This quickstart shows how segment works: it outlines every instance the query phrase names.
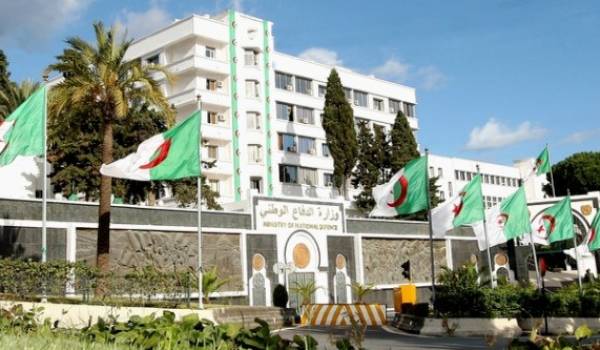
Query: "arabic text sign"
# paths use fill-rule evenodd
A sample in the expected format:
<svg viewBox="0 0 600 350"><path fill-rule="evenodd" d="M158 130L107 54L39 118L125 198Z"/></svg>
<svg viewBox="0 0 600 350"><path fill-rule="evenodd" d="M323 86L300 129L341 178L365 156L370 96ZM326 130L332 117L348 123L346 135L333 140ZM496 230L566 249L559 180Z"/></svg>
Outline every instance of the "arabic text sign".
<svg viewBox="0 0 600 350"><path fill-rule="evenodd" d="M264 232L280 233L283 232L291 232L299 230L305 230L313 232L332 233L338 233L343 232L343 218L341 205L315 204L273 201L260 199L257 203L255 209L255 214L256 230Z"/></svg>

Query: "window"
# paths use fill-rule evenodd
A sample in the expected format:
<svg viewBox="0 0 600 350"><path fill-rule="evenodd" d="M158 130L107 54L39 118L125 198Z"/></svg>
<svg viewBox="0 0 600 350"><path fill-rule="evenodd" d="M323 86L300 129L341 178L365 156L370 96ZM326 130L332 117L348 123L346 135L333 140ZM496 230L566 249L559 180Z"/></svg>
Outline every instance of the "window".
<svg viewBox="0 0 600 350"><path fill-rule="evenodd" d="M484 181L485 183L489 183L489 176L490 175L486 174L484 176Z"/></svg>
<svg viewBox="0 0 600 350"><path fill-rule="evenodd" d="M344 89L344 94L347 100L353 101L352 100L352 90L348 88L345 88L344 86L343 91Z"/></svg>
<svg viewBox="0 0 600 350"><path fill-rule="evenodd" d="M299 183L307 185L315 186L318 185L318 174L316 169L300 167L298 170L298 177Z"/></svg>
<svg viewBox="0 0 600 350"><path fill-rule="evenodd" d="M298 183L298 168L299 167L290 165L280 164L279 167L279 178L280 182L285 183Z"/></svg>
<svg viewBox="0 0 600 350"><path fill-rule="evenodd" d="M217 124L218 120L218 114L215 112L210 112L210 110L207 114L207 123L212 124Z"/></svg>
<svg viewBox="0 0 600 350"><path fill-rule="evenodd" d="M407 117L414 117L415 115L415 105L410 103L404 103L405 105L405 113Z"/></svg>
<svg viewBox="0 0 600 350"><path fill-rule="evenodd" d="M318 88L318 96L320 97L324 97L326 93L326 86L324 85L319 85Z"/></svg>
<svg viewBox="0 0 600 350"><path fill-rule="evenodd" d="M322 155L325 157L329 157L331 156L330 152L329 147L326 143L323 143L322 146Z"/></svg>
<svg viewBox="0 0 600 350"><path fill-rule="evenodd" d="M275 72L275 77L276 87L280 89L285 89L291 91L293 90L292 80L292 76L291 75L279 72Z"/></svg>
<svg viewBox="0 0 600 350"><path fill-rule="evenodd" d="M500 185L500 176L495 176L496 185Z"/></svg>
<svg viewBox="0 0 600 350"><path fill-rule="evenodd" d="M455 179L458 180L459 180L459 171L457 170L455 170Z"/></svg>
<svg viewBox="0 0 600 350"><path fill-rule="evenodd" d="M435 176L434 169L434 167L430 166L429 169L429 176L430 178Z"/></svg>
<svg viewBox="0 0 600 350"><path fill-rule="evenodd" d="M296 144L294 135L290 134L281 134L281 132L278 136L279 146L279 150L282 150L288 152L297 152Z"/></svg>
<svg viewBox="0 0 600 350"><path fill-rule="evenodd" d="M246 115L247 125L247 129L252 130L260 130L261 128L261 121L260 114L257 112L247 112Z"/></svg>
<svg viewBox="0 0 600 350"><path fill-rule="evenodd" d="M396 113L399 111L401 111L401 106L402 102L401 101L389 99L389 112L392 113Z"/></svg>
<svg viewBox="0 0 600 350"><path fill-rule="evenodd" d="M324 183L323 181L324 186L328 187L332 187L333 185L333 174L331 173L324 173L323 176Z"/></svg>
<svg viewBox="0 0 600 350"><path fill-rule="evenodd" d="M155 54L155 55L149 57L145 59L146 64L159 64L160 60L159 54Z"/></svg>
<svg viewBox="0 0 600 350"><path fill-rule="evenodd" d="M218 146L214 145L208 145L207 147L206 145L207 153L207 157L210 159L217 160L218 158Z"/></svg>
<svg viewBox="0 0 600 350"><path fill-rule="evenodd" d="M220 192L219 189L220 187L219 180L215 179L209 179L208 184L211 190L218 193Z"/></svg>
<svg viewBox="0 0 600 350"><path fill-rule="evenodd" d="M298 139L298 149L300 153L306 153L315 155L316 153L315 140L316 139L307 137L299 136Z"/></svg>
<svg viewBox="0 0 600 350"><path fill-rule="evenodd" d="M251 177L250 180L250 185L251 189L255 190L259 193L262 193L262 178L260 177Z"/></svg>
<svg viewBox="0 0 600 350"><path fill-rule="evenodd" d="M441 177L439 178L443 177L443 169L440 167L438 167L438 177Z"/></svg>
<svg viewBox="0 0 600 350"><path fill-rule="evenodd" d="M459 172L460 176L460 180L464 181L466 179L465 172L463 171L461 171Z"/></svg>
<svg viewBox="0 0 600 350"><path fill-rule="evenodd" d="M261 145L254 144L250 144L249 146L248 144L248 159L250 163L261 163L262 161L262 149Z"/></svg>
<svg viewBox="0 0 600 350"><path fill-rule="evenodd" d="M289 121L294 121L293 108L293 106L285 103L277 102L276 105L276 114L278 119Z"/></svg>
<svg viewBox="0 0 600 350"><path fill-rule="evenodd" d="M367 93L355 90L354 91L354 104L358 106L367 107L368 105L368 97Z"/></svg>
<svg viewBox="0 0 600 350"><path fill-rule="evenodd" d="M257 53L253 50L249 49L245 49L244 52L244 62L246 66L254 66L258 65L258 60Z"/></svg>
<svg viewBox="0 0 600 350"><path fill-rule="evenodd" d="M373 107L375 110L382 111L384 110L384 101L381 99L374 98L373 101Z"/></svg>
<svg viewBox="0 0 600 350"><path fill-rule="evenodd" d="M471 172L467 172L467 180L470 181L472 180L472 174Z"/></svg>
<svg viewBox="0 0 600 350"><path fill-rule="evenodd" d="M295 84L296 92L310 95L312 94L312 90L311 86L312 84L312 80L304 78L298 77L296 75L295 80Z"/></svg>
<svg viewBox="0 0 600 350"><path fill-rule="evenodd" d="M441 201L445 201L446 197L445 199L445 195L444 191L439 191L439 196Z"/></svg>
<svg viewBox="0 0 600 350"><path fill-rule="evenodd" d="M260 96L259 91L259 82L254 80L246 80L246 97L249 98L257 98Z"/></svg>
<svg viewBox="0 0 600 350"><path fill-rule="evenodd" d="M501 177L501 185L506 186L506 179L507 181L506 177Z"/></svg>
<svg viewBox="0 0 600 350"><path fill-rule="evenodd" d="M216 91L218 88L218 84L217 80L213 79L206 79L206 88L207 90Z"/></svg>
<svg viewBox="0 0 600 350"><path fill-rule="evenodd" d="M299 106L296 106L296 117L297 115L296 121L301 123L308 124L314 124L313 109Z"/></svg>
<svg viewBox="0 0 600 350"><path fill-rule="evenodd" d="M214 59L216 56L216 49L212 47L206 46L205 49L205 56L208 58Z"/></svg>
<svg viewBox="0 0 600 350"><path fill-rule="evenodd" d="M492 174L490 177L490 184L494 185L495 183L495 178Z"/></svg>
<svg viewBox="0 0 600 350"><path fill-rule="evenodd" d="M448 189L449 197L452 197L453 195L453 189L452 182L448 182Z"/></svg>

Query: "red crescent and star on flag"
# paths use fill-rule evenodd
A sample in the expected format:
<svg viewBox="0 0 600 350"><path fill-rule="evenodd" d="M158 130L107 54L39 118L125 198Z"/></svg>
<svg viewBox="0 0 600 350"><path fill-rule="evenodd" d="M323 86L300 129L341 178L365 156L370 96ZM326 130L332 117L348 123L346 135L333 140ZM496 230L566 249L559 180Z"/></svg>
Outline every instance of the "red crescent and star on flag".
<svg viewBox="0 0 600 350"><path fill-rule="evenodd" d="M555 217L549 214L543 214L541 218L541 224L537 230L539 234L545 233L543 232L546 231L545 224L546 221L550 226L549 225L549 229L547 233L548 235L552 233L554 230L556 225L556 221Z"/></svg>
<svg viewBox="0 0 600 350"><path fill-rule="evenodd" d="M168 155L171 144L171 139L167 139L158 147L154 154L154 156L152 160L146 164L143 165L138 168L140 169L150 169L155 167L162 163L167 157Z"/></svg>
<svg viewBox="0 0 600 350"><path fill-rule="evenodd" d="M386 204L390 207L395 208L402 205L405 201L407 196L409 183L405 176L401 176L398 180L397 183L400 187L400 194L398 198L394 198L394 201Z"/></svg>

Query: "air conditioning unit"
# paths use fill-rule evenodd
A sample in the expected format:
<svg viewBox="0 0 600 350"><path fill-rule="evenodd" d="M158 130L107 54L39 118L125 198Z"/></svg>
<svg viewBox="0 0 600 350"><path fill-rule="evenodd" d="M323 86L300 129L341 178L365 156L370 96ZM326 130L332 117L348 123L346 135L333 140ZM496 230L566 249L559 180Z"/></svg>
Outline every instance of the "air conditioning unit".
<svg viewBox="0 0 600 350"><path fill-rule="evenodd" d="M333 184L330 180L330 182L327 182L326 186L331 187L333 186Z"/></svg>
<svg viewBox="0 0 600 350"><path fill-rule="evenodd" d="M307 117L303 117L301 120L301 122L307 124L309 123L309 119Z"/></svg>
<svg viewBox="0 0 600 350"><path fill-rule="evenodd" d="M309 154L314 155L316 155L316 150L313 148L309 150Z"/></svg>
<svg viewBox="0 0 600 350"><path fill-rule="evenodd" d="M217 81L216 84L217 88L222 88L223 86L223 82L221 81Z"/></svg>
<svg viewBox="0 0 600 350"><path fill-rule="evenodd" d="M291 91L293 91L293 86L290 84L289 83L286 87L286 90Z"/></svg>
<svg viewBox="0 0 600 350"><path fill-rule="evenodd" d="M359 101L358 100L354 100L354 104L355 106L359 106Z"/></svg>
<svg viewBox="0 0 600 350"><path fill-rule="evenodd" d="M221 122L225 122L225 116L222 114L218 114L217 117L218 121Z"/></svg>

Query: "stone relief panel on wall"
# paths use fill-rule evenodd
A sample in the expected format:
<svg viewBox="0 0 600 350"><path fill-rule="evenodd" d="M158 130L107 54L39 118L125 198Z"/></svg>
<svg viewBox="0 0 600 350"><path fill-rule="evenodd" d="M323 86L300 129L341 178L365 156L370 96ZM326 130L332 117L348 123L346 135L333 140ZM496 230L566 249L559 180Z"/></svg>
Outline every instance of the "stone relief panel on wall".
<svg viewBox="0 0 600 350"><path fill-rule="evenodd" d="M145 266L153 266L165 270L181 269L188 268L197 269L197 233L132 230L111 230L110 266L112 270L118 273L124 273L132 269ZM220 290L235 291L243 290L241 255L240 250L240 236L236 234L223 234L203 233L203 266L204 270L210 269L216 266L219 276L228 281ZM84 229L77 229L77 260L86 260L91 266L95 265L96 253L96 230Z"/></svg>
<svg viewBox="0 0 600 350"><path fill-rule="evenodd" d="M362 244L365 282L375 284L390 284L409 283L408 279L403 277L401 265L410 259L412 279L414 283L425 282L431 282L430 254L429 243L428 239L393 239L371 238L362 238ZM444 241L434 241L434 253L436 274L440 267L447 265L446 258L446 247Z"/></svg>

